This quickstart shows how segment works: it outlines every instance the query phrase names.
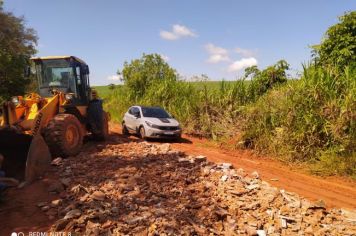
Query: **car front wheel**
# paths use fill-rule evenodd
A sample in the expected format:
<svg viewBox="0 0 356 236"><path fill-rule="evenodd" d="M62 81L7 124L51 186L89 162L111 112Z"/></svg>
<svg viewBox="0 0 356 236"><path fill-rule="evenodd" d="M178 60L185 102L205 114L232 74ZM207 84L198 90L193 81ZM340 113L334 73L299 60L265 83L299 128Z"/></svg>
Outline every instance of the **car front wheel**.
<svg viewBox="0 0 356 236"><path fill-rule="evenodd" d="M126 123L122 123L122 134L125 135L129 135L129 132L125 124Z"/></svg>
<svg viewBox="0 0 356 236"><path fill-rule="evenodd" d="M145 139L146 138L145 131L144 127L142 125L139 130L139 135L141 139Z"/></svg>

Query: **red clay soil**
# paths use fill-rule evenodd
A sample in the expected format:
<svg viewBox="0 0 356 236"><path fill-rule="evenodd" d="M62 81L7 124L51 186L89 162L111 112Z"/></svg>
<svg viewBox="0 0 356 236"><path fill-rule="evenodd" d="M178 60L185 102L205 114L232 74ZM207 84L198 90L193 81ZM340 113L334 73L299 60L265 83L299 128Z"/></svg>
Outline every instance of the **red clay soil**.
<svg viewBox="0 0 356 236"><path fill-rule="evenodd" d="M21 189L11 188L4 195L4 197L0 203L0 235L11 235L12 231L17 233L24 232L27 236L29 232L46 232L48 228L54 221L50 221L46 215L36 206L39 202L44 202L53 200L54 196L47 191L50 180L48 179L43 179L32 183L32 184Z"/></svg>
<svg viewBox="0 0 356 236"><path fill-rule="evenodd" d="M187 142L176 143L172 143L173 147L192 155L202 155L207 156L208 160L218 163L225 162L232 163L235 168L242 168L248 172L257 171L260 175L262 179L274 186L288 191L297 193L301 196L313 201L323 200L328 208L337 208L356 209L356 182L346 178L338 177L322 177L309 175L301 170L294 170L290 167L282 163L267 157L259 157L249 150L240 150L230 151L215 147L208 140L196 138L189 136L182 136ZM112 125L112 131L120 133L122 128L118 125Z"/></svg>

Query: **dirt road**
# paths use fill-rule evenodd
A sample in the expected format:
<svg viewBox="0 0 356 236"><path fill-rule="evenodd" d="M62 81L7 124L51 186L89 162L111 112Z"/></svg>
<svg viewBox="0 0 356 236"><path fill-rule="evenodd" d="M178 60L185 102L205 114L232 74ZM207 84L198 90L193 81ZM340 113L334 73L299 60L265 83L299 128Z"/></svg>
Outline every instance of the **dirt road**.
<svg viewBox="0 0 356 236"><path fill-rule="evenodd" d="M237 168L241 168L250 172L257 170L262 178L267 181L272 185L288 191L294 192L311 200L323 200L329 208L335 207L340 208L356 209L356 183L345 178L311 176L300 171L293 170L289 167L271 159L262 157L258 157L250 151L228 151L214 146L207 140L184 136L186 141L181 143L172 143L173 147L193 155L205 155L211 161L219 163L224 162L232 163ZM120 125L112 125L112 131L116 133L121 133L121 129Z"/></svg>
<svg viewBox="0 0 356 236"><path fill-rule="evenodd" d="M174 147L191 154L199 155L206 155L210 161L217 162L227 162L231 163L237 168L242 168L251 172L255 170L259 172L262 178L274 186L294 192L311 200L323 200L328 207L332 207L356 209L356 183L347 179L331 177L325 178L314 176L294 171L289 167L278 162L264 158L258 158L248 151L239 151L231 152L209 147L204 147L204 141L193 138L189 138L193 143L178 143L173 145Z"/></svg>
<svg viewBox="0 0 356 236"><path fill-rule="evenodd" d="M158 165L168 169L166 171L155 168L157 173L151 172L153 167L158 167L151 163L154 159L145 158L144 149L146 153L150 150L141 145L137 137L125 137L121 135L121 129L119 125L111 124L111 137L106 143L98 143L90 141L85 143L82 153L77 157L69 158L62 167L53 166L47 175L42 179L23 189L9 189L0 205L0 235L9 235L13 232L41 232L46 231L74 207L79 209L87 214L89 209L98 208L92 201L81 203L82 197L77 193L84 190L75 188L77 184L84 186L85 191L91 192L102 189L107 195L106 199L114 200L111 204L119 204L123 198L126 202L137 189L135 181L142 185L139 189L147 191L142 197L142 205L147 200L151 199L153 192L157 194L161 191L176 192L177 190L172 188L175 180L179 180L183 190L190 184L189 175L185 171L179 170L179 166L172 168L178 161L165 163L163 157ZM248 174L256 170L262 179L279 188L296 193L310 200L317 200L322 199L328 207L356 209L356 184L341 178L324 178L312 176L291 169L275 161L265 158L256 157L250 151L226 151L214 146L207 141L189 137L185 137L185 141L180 143L171 143L171 147L192 155L205 155L210 161L218 163L227 162L233 164L236 169L243 168ZM109 218L117 225L126 220L131 221L124 217L127 210L132 211L120 205L125 210L116 214L125 218ZM128 182L131 186L108 187L108 185L127 182L132 176L136 177ZM172 199L159 193L155 198L159 203L165 199ZM70 183L65 183L58 184L58 179L70 179ZM54 206L52 201L62 199L62 205ZM255 199L254 195L241 196L251 201ZM187 201L192 194L183 195L182 201ZM164 185L159 184L166 181L167 174L172 182L168 182ZM137 167L140 171L141 178L136 175ZM109 189L123 189L121 193ZM135 215L140 214L134 204ZM177 175L186 174L185 178L177 177ZM43 201L48 205L39 207ZM102 221L100 227L107 226ZM154 189L147 190L147 185ZM109 205L105 205L109 209L113 209ZM195 181L202 177L196 176ZM160 142L151 142L160 145ZM154 178L156 182L150 183ZM75 200L75 205L70 203ZM258 200L264 200L260 196ZM197 211L193 207L191 211ZM192 223L189 219L186 223ZM98 225L90 225L94 228ZM203 195L209 199L208 195Z"/></svg>

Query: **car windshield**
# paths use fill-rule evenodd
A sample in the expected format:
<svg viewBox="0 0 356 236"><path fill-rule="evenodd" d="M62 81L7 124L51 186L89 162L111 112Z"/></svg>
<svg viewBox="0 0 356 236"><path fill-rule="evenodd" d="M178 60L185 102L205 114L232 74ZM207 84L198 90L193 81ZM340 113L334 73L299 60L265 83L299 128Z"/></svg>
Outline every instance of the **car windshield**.
<svg viewBox="0 0 356 236"><path fill-rule="evenodd" d="M151 107L142 107L142 111L143 117L147 117L162 118L171 118L171 117L166 111L161 108Z"/></svg>

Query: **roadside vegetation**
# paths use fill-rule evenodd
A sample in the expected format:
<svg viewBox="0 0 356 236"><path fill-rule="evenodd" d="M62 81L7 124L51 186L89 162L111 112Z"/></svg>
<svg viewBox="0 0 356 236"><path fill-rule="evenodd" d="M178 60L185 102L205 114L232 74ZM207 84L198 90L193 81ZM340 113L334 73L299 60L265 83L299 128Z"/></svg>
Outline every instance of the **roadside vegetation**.
<svg viewBox="0 0 356 236"><path fill-rule="evenodd" d="M4 10L2 6L4 2L0 1L0 105L6 99L8 99L15 94L24 94L26 90L31 89L31 80L25 78L24 68L29 64L29 60L36 52L35 48L37 41L37 36L35 31L31 28L26 27L23 18L18 18L11 13Z"/></svg>
<svg viewBox="0 0 356 236"><path fill-rule="evenodd" d="M308 165L314 173L326 175L347 175L356 178L356 11L340 16L340 22L328 29L321 44L313 46L311 62L304 66L300 78L294 79L287 78L288 62L281 60L262 70L254 66L246 69L243 77L235 81L212 82L204 75L194 78L194 82L188 82L181 79L174 69L169 66L158 54L143 55L142 58L133 60L124 64L123 70L118 72L123 77L123 85L115 86L103 90L107 108L115 121L120 122L128 107L135 104L161 106L168 110L183 124L186 133L214 139L226 145L231 145L235 148L253 148L259 152L272 155L283 161Z"/></svg>

